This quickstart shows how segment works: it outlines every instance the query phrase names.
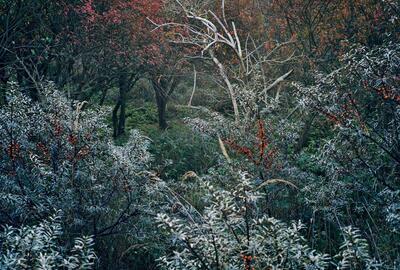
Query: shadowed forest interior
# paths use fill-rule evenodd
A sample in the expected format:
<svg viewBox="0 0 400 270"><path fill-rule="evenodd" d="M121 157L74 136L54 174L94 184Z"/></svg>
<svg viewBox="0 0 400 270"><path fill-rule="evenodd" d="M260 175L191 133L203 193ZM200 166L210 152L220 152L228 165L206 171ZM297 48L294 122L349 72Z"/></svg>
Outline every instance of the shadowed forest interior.
<svg viewBox="0 0 400 270"><path fill-rule="evenodd" d="M36 0L0 0L0 269L107 269L276 270L280 269L397 270L400 266L400 0Z"/></svg>

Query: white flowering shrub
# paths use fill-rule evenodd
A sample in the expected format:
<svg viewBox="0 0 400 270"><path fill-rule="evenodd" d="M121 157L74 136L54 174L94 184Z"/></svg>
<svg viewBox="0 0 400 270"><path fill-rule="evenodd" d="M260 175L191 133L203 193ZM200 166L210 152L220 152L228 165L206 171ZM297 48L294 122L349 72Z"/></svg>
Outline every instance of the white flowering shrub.
<svg viewBox="0 0 400 270"><path fill-rule="evenodd" d="M63 233L61 225L61 216L60 214L52 216L47 220L41 222L37 225L31 226L23 226L19 228L6 226L0 234L0 268L5 270L8 269L12 270L24 269L93 269L95 264L96 258L93 248L93 239L89 237L76 238L70 247L62 245Z"/></svg>
<svg viewBox="0 0 400 270"><path fill-rule="evenodd" d="M359 230L349 226L342 229L342 233L344 237L344 241L340 248L340 252L334 257L339 260L336 265L338 269L383 269L383 265L376 260L371 258L369 251L369 246L367 242L361 235Z"/></svg>
<svg viewBox="0 0 400 270"><path fill-rule="evenodd" d="M180 196L170 196L172 205L169 211L166 207L165 212L158 214L157 220L161 228L167 231L171 237L172 250L167 254L159 259L160 265L165 269L342 269L396 269L386 266L371 256L368 243L361 235L360 231L350 226L344 227L341 231L343 242L338 251L337 255L331 257L310 247L304 235L306 226L300 221L286 223L275 218L268 216L263 210L263 202L266 194L260 191L261 186L257 182L255 178L244 172L237 172L231 168L219 177L213 172L209 175L196 179L200 182L196 189L202 188L204 201L203 209L198 209ZM162 181L158 186L164 189L164 193L170 191ZM227 183L220 183L222 178L226 180L227 174L229 179Z"/></svg>
<svg viewBox="0 0 400 270"><path fill-rule="evenodd" d="M37 223L61 208L63 212L62 223L66 233L93 235L96 240L96 251L100 257L111 252L106 250L108 236L124 232L124 239L134 238L139 233L131 228L137 222L147 220L138 218L144 210L146 197L144 193L148 165L152 158L148 151L149 140L136 131L132 130L125 146L116 146L112 141L106 119L106 111L90 107L88 103L69 100L56 90L52 83L42 84L39 101L33 102L20 91L18 85L11 83L7 90L7 103L0 108L0 224L16 225Z"/></svg>
<svg viewBox="0 0 400 270"><path fill-rule="evenodd" d="M243 116L239 123L212 112L205 118L185 119L190 126L204 136L211 136L217 141L219 136L225 149L224 155L237 170L247 171L255 177L255 183L264 183L269 179L282 178L297 186L298 190L287 189L284 185L261 188L267 201L259 203L260 209L280 220L303 219L309 231L307 239L313 248L323 250L334 258L328 265L340 269L397 269L395 262L399 260L398 250L400 210L399 192L400 154L400 82L399 78L400 50L398 43L388 42L375 48L355 47L341 58L341 67L328 74L316 72L315 82L308 85L297 83L276 99L267 96L263 100L255 94L260 88L256 82L243 89L236 89ZM350 224L360 230L350 232L359 235L361 250L370 251L380 261L343 249L351 247L340 245L340 235L350 235L343 227ZM224 176L213 179L219 183L225 183L223 189L230 190L235 187L230 186Z"/></svg>
<svg viewBox="0 0 400 270"><path fill-rule="evenodd" d="M400 230L400 190L397 190L393 191L386 188L387 189L385 189L379 193L379 197L381 198L384 203L385 207L386 205L385 214L386 214L385 219L390 228L393 233L399 234Z"/></svg>
<svg viewBox="0 0 400 270"><path fill-rule="evenodd" d="M399 199L398 193L400 189L398 178L400 170L399 126L400 114L400 82L399 78L400 54L400 46L396 43L388 42L376 48L355 47L342 57L341 67L328 74L317 73L315 84L310 85L294 84L299 107L302 111L314 113L317 117L317 121L325 128L317 141L302 153L308 160L306 168L315 168L302 178L301 187L305 202L316 211L322 212L329 222L346 224L351 216L351 224L358 227L368 239L374 252L383 256L385 261L392 262L398 258L398 254L387 248L393 244L391 238L398 239Z"/></svg>
<svg viewBox="0 0 400 270"><path fill-rule="evenodd" d="M231 171L231 176L234 177L228 185L232 188L222 188L217 180L202 178L202 186L204 190L204 211L200 212L184 201L175 202L175 210L172 214L164 213L158 215L157 219L161 227L170 232L175 248L170 254L160 258L160 263L167 269L303 269L323 269L327 266L328 256L317 252L308 247L305 240L301 235L301 231L305 226L299 222L294 222L288 225L274 218L266 216L259 207L258 202L264 196L257 189L253 178L245 172L235 173Z"/></svg>

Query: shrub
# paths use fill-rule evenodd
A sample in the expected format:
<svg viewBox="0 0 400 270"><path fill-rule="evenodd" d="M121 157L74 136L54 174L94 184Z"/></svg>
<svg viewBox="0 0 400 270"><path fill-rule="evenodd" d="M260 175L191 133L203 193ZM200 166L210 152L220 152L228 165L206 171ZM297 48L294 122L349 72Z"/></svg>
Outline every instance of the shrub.
<svg viewBox="0 0 400 270"><path fill-rule="evenodd" d="M41 222L37 225L31 226L23 226L19 228L6 226L0 236L0 268L3 269L80 269L93 269L96 258L93 248L94 243L92 237L86 237L76 238L73 245L69 247L62 245L62 240L63 234L61 226L61 215L58 213Z"/></svg>

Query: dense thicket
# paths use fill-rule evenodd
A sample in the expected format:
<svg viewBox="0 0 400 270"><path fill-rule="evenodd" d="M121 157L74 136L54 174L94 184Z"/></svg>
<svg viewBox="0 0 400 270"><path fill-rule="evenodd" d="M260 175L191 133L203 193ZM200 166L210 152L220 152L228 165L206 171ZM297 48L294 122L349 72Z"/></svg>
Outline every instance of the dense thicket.
<svg viewBox="0 0 400 270"><path fill-rule="evenodd" d="M0 0L0 269L364 269L398 269L400 265L400 55L399 37L400 2L396 0L282 1L215 0L106 0L45 1Z"/></svg>

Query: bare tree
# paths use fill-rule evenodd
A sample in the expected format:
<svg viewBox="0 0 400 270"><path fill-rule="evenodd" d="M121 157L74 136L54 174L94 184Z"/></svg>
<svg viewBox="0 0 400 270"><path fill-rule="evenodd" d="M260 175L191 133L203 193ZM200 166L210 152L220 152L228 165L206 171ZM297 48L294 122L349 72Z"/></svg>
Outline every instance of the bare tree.
<svg viewBox="0 0 400 270"><path fill-rule="evenodd" d="M225 9L225 1L222 0L221 5L222 14L219 18L214 11L208 10L203 12L197 9L189 8L178 0L175 0L177 4L184 16L184 22L173 22L161 24L154 23L157 28L162 27L169 27L181 29L185 31L176 31L175 37L172 42L194 46L200 49L200 58L212 60L218 71L228 91L232 106L236 123L241 119L238 102L238 89L241 87L234 87L235 85L244 86L248 81L252 74L256 73L255 69L261 69L263 91L260 91L259 96L263 95L286 79L293 71L289 71L270 84L267 84L263 64L267 63L270 56L281 47L290 44L290 42L279 44L266 56L261 56L258 52L262 46L257 46L252 38L248 35L245 42L241 42L235 22L226 20ZM233 52L238 61L238 65L230 63L227 64L218 57L216 50L224 45L229 51ZM288 61L295 55L292 55L281 61Z"/></svg>

